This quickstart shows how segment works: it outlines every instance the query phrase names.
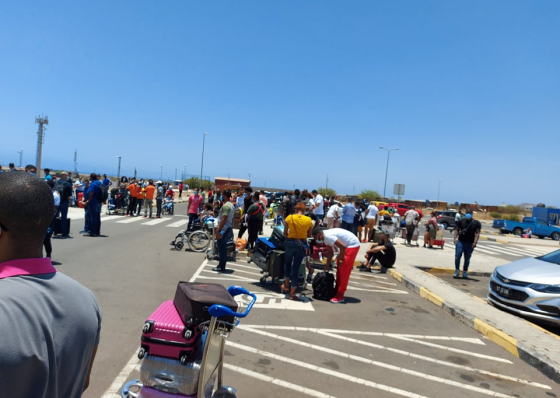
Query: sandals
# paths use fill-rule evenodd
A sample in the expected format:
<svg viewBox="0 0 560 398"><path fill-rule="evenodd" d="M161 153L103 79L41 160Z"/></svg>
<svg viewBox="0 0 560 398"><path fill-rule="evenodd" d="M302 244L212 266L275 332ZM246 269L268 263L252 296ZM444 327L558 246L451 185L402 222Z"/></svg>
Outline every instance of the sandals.
<svg viewBox="0 0 560 398"><path fill-rule="evenodd" d="M289 300L296 301L301 301L299 296L294 295L290 295L289 298Z"/></svg>
<svg viewBox="0 0 560 398"><path fill-rule="evenodd" d="M279 286L282 293L287 294L291 293L289 288L287 289L284 287L284 283L281 283Z"/></svg>

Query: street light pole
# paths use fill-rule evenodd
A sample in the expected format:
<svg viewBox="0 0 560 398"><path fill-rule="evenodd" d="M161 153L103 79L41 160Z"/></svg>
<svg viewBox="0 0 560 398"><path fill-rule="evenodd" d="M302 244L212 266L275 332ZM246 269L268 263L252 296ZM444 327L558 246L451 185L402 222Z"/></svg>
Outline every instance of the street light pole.
<svg viewBox="0 0 560 398"><path fill-rule="evenodd" d="M117 178L118 182L120 181L120 177L121 161L121 156L117 156L118 160L118 173Z"/></svg>
<svg viewBox="0 0 560 398"><path fill-rule="evenodd" d="M19 168L23 167L22 166L23 149L23 148L20 149L22 150L17 152L20 154Z"/></svg>
<svg viewBox="0 0 560 398"><path fill-rule="evenodd" d="M199 185L202 185L203 169L204 150L205 142L205 136L209 134L206 132L204 132L203 135L203 145L202 149L201 166L200 183Z"/></svg>
<svg viewBox="0 0 560 398"><path fill-rule="evenodd" d="M438 190L437 198L438 206L439 206L440 189L441 185L441 178L439 179Z"/></svg>
<svg viewBox="0 0 560 398"><path fill-rule="evenodd" d="M184 180L186 180L186 164L182 165L184 166L183 179L182 179L184 183Z"/></svg>
<svg viewBox="0 0 560 398"><path fill-rule="evenodd" d="M383 197L386 198L386 188L388 171L389 161L390 152L393 151L397 151L400 149L398 148L393 149L389 149L382 147L378 147L381 149L386 150L388 154L387 158L386 171L385 181L384 188L384 192Z"/></svg>
<svg viewBox="0 0 560 398"><path fill-rule="evenodd" d="M160 165L160 180L163 180L162 175L162 165Z"/></svg>

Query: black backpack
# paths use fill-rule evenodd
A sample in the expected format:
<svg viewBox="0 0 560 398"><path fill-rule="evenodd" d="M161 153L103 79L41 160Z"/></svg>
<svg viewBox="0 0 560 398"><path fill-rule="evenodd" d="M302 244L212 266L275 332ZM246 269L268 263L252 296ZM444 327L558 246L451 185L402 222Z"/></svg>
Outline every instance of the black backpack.
<svg viewBox="0 0 560 398"><path fill-rule="evenodd" d="M314 278L312 283L313 293L313 298L317 300L328 301L334 297L335 293L335 280L334 275L327 271L316 274Z"/></svg>
<svg viewBox="0 0 560 398"><path fill-rule="evenodd" d="M102 185L103 184L98 184L99 186L98 201L101 203L105 203L108 199L108 188Z"/></svg>

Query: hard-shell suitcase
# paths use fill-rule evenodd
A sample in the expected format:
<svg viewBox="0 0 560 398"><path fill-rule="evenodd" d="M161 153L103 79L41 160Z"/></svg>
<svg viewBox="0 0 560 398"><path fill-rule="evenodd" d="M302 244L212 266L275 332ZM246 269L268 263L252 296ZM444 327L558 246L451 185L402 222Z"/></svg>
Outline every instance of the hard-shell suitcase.
<svg viewBox="0 0 560 398"><path fill-rule="evenodd" d="M259 251L256 251L252 254L251 258L251 262L255 263L263 272L268 272L268 267L270 254L264 254Z"/></svg>
<svg viewBox="0 0 560 398"><path fill-rule="evenodd" d="M61 219L60 217L56 217L55 219L54 228L54 235L58 235L62 233L61 226ZM66 223L67 221L67 232L70 233L71 218L67 218Z"/></svg>
<svg viewBox="0 0 560 398"><path fill-rule="evenodd" d="M144 386L150 387L168 393L190 395L195 395L197 391L200 369L203 347L198 347L196 351L200 354L195 356L197 359L184 365L179 361L166 358L151 356L147 356L143 359L140 370L140 380Z"/></svg>
<svg viewBox="0 0 560 398"><path fill-rule="evenodd" d="M193 358L193 353L196 347L196 342L200 334L199 328L185 326L174 305L173 301L169 300L163 302L147 319L144 325L141 340L141 346L138 356L141 360L146 354L179 360L185 364Z"/></svg>
<svg viewBox="0 0 560 398"><path fill-rule="evenodd" d="M269 240L276 248L280 250L284 250L285 246L285 239L286 239L284 235L284 227L282 226L277 226L275 227L274 227L272 235Z"/></svg>
<svg viewBox="0 0 560 398"><path fill-rule="evenodd" d="M205 283L179 282L173 302L184 324L190 327L195 327L206 321L210 321L211 317L207 310L214 304L220 304L225 306L236 312L239 306L224 286L220 284ZM231 324L234 324L234 316L226 316L218 319Z"/></svg>
<svg viewBox="0 0 560 398"><path fill-rule="evenodd" d="M264 255L266 255L272 250L276 249L275 245L273 243L272 244L268 238L260 237L262 238L257 238L256 243L256 250Z"/></svg>

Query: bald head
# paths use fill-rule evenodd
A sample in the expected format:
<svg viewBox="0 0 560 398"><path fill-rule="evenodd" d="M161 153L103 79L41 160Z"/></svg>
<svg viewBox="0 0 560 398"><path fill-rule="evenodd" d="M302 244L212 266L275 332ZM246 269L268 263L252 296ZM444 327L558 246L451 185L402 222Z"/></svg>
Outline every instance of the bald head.
<svg viewBox="0 0 560 398"><path fill-rule="evenodd" d="M31 174L25 173L0 173L0 223L8 229L0 234L0 243L2 251L9 248L13 251L20 251L23 259L25 254L40 249L48 228L54 216L54 201L51 189L43 180Z"/></svg>

